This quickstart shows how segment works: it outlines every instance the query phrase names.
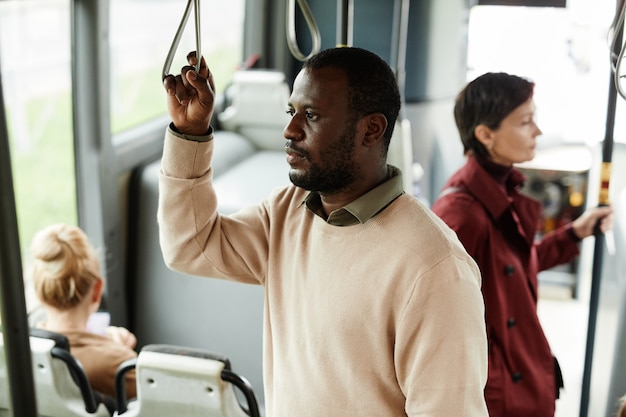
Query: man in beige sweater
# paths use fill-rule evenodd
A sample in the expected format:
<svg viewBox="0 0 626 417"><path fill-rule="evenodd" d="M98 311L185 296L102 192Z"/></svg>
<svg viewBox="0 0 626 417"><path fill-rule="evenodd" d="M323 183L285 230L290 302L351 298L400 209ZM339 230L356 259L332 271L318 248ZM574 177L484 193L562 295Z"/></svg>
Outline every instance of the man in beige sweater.
<svg viewBox="0 0 626 417"><path fill-rule="evenodd" d="M264 378L267 417L392 416L487 417L483 391L487 376L487 349L479 271L452 231L416 198L403 192L400 170L386 163L387 150L400 107L400 97L392 70L379 56L358 48L337 48L323 51L307 61L296 78L288 106L291 120L284 130L286 158L292 185L276 190L261 203L229 216L218 214L216 196L212 183L213 132L209 124L214 108L215 90L212 75L203 61L198 74L191 66L184 67L178 76L168 76L164 81L172 123L166 133L160 183L158 222L163 255L168 266L181 272L265 286L264 342ZM189 62L195 64L195 55L190 53Z"/></svg>

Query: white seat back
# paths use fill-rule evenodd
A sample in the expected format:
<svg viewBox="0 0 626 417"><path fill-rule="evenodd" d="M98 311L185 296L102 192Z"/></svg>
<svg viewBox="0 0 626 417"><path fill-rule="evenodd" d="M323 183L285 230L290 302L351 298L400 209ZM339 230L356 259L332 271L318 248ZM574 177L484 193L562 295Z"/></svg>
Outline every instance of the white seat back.
<svg viewBox="0 0 626 417"><path fill-rule="evenodd" d="M76 372L82 372L82 367L69 353L69 346L64 338L55 340L47 337L40 337L31 335L29 340L32 356L32 363L38 414L41 417L109 417L110 413L103 404L96 405L85 375L78 375L82 382L87 384L86 388L91 395L91 404L86 404L83 394L74 379L66 362L56 356L60 355L67 355L68 360L74 360L78 367ZM3 339L0 336L0 417L11 416L6 363L6 359Z"/></svg>
<svg viewBox="0 0 626 417"><path fill-rule="evenodd" d="M224 130L238 132L246 137L260 149L284 152L284 143L283 131L291 117L286 113L290 92L283 73L272 70L255 70L237 71L233 76L233 80L226 93L227 107L216 116Z"/></svg>
<svg viewBox="0 0 626 417"><path fill-rule="evenodd" d="M169 345L148 345L141 350L135 363L137 387L137 399L125 407L120 405L120 396L118 395L118 412L115 416L134 417L176 416L181 417L248 417L238 400L230 377L239 378L246 384L246 380L231 372L228 360L206 351ZM244 392L251 417L260 415L251 386L247 384L248 393ZM117 381L123 381L122 376L118 373Z"/></svg>

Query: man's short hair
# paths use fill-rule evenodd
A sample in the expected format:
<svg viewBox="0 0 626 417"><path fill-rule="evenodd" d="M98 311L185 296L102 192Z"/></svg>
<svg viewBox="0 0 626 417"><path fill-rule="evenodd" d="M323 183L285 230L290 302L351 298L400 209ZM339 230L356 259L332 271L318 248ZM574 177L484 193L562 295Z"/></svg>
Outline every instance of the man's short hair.
<svg viewBox="0 0 626 417"><path fill-rule="evenodd" d="M401 105L400 95L395 75L387 63L377 55L364 49L353 47L338 47L324 50L315 55L305 62L303 68L310 70L316 70L321 68L330 67L342 69L347 77L349 92L349 108L354 116L359 117L374 113L382 113L387 120L388 124L384 134L387 146L391 138Z"/></svg>

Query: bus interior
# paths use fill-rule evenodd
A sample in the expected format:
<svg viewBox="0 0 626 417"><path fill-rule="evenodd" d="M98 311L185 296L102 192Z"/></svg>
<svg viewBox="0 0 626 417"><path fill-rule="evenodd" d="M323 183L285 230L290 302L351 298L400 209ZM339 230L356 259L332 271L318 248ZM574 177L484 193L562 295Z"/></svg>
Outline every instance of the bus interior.
<svg viewBox="0 0 626 417"><path fill-rule="evenodd" d="M557 402L556 417L615 417L619 398L626 394L626 123L622 37L625 1L621 0L295 0L0 0L0 239L0 330L0 416L76 416L109 415L86 391L66 382L56 396L39 387L41 368L55 370L65 342L30 333L42 312L32 292L28 248L35 231L56 221L79 225L101 250L106 289L102 308L113 324L129 328L137 337L137 350L148 353L131 366L153 366L152 372L165 372L168 365L179 369L192 360L216 378L245 379L234 398L228 389L224 401L248 404L223 415L264 415L262 355L263 293L260 287L180 274L167 268L161 255L157 223L158 177L164 132L169 123L161 75L184 66L186 53L199 48L214 73L218 95L213 123L215 134L214 180L221 213L231 213L262 200L274 188L288 183L282 131L289 117L284 113L291 86L303 60L320 49L355 45L377 53L395 70L403 104L388 159L404 172L404 189L430 206L448 178L465 160L452 113L455 96L468 81L487 71L504 71L531 78L536 84L537 119L542 131L535 159L518 167L529 177L524 191L543 203L543 220L538 233L548 232L593 206L610 203L614 210L613 231L581 242L581 255L573 262L541 273L538 311L547 336L564 372L565 388ZM118 415L139 416L141 407L130 405ZM77 380L76 373L63 366L60 378ZM146 402L143 415L166 415L151 410ZM198 351L220 354L218 359ZM47 379L47 390L57 382Z"/></svg>

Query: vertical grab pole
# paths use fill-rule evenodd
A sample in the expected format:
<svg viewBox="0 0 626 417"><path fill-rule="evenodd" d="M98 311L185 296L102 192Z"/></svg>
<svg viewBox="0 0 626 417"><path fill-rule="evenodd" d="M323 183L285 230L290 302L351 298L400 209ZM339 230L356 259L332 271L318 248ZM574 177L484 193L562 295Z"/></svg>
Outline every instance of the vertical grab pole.
<svg viewBox="0 0 626 417"><path fill-rule="evenodd" d="M580 417L587 417L589 410L590 385L595 338L601 276L605 238L597 226L594 232L595 237L590 296L585 358L581 388ZM613 75L614 67L612 65L609 89L605 134L602 149L602 160L600 180L600 186L598 206L606 206L610 204L609 195L609 185L611 169L614 133L617 90ZM620 25L619 29L615 35L614 47L611 53L619 57L623 33L623 25Z"/></svg>
<svg viewBox="0 0 626 417"><path fill-rule="evenodd" d="M394 0L394 19L392 39L391 62L396 74L397 82L400 91L402 107L401 108L401 119L405 119L405 96L406 74L406 61L407 39L409 19L410 0Z"/></svg>
<svg viewBox="0 0 626 417"><path fill-rule="evenodd" d="M21 417L37 417L37 412L29 338L29 329L26 314L26 309L22 271L18 228L13 185L8 132L3 96L1 69L0 71L0 232L0 289L0 312L2 320L2 334L4 342L6 366L8 375L11 406L13 415Z"/></svg>
<svg viewBox="0 0 626 417"><path fill-rule="evenodd" d="M337 0L337 14L336 37L336 47L347 47L352 46L353 42L353 0Z"/></svg>

